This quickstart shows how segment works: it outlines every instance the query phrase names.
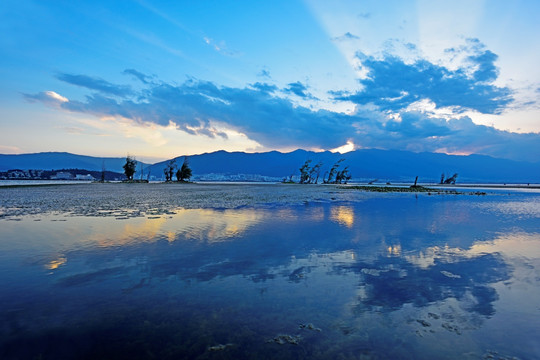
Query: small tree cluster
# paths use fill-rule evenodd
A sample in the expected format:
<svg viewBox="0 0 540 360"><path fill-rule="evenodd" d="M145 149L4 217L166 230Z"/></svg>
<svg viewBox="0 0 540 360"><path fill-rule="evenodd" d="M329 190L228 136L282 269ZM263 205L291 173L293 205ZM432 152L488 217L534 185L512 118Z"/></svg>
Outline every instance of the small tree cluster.
<svg viewBox="0 0 540 360"><path fill-rule="evenodd" d="M173 159L168 161L165 168L164 169L164 173L166 181L167 182L168 182L172 181L174 173L175 173L176 165L176 159Z"/></svg>
<svg viewBox="0 0 540 360"><path fill-rule="evenodd" d="M457 179L458 175L457 173L454 173L453 176L450 177L445 179L445 175L443 172L441 175L441 180L440 184L455 184Z"/></svg>
<svg viewBox="0 0 540 360"><path fill-rule="evenodd" d="M133 176L136 170L137 162L134 157L132 157L128 155L126 158L126 162L123 166L124 172L128 180L133 180Z"/></svg>
<svg viewBox="0 0 540 360"><path fill-rule="evenodd" d="M323 179L323 183L329 183L338 184L347 183L351 179L351 175L349 171L347 165L341 172L339 169L340 164L345 160L341 159L333 165L331 169L324 174ZM313 160L307 160L300 169L300 184L316 184L318 183L323 163L321 161L312 167L310 165Z"/></svg>
<svg viewBox="0 0 540 360"><path fill-rule="evenodd" d="M312 160L307 160L301 168L299 169L300 173L300 183L303 184L308 182L309 174L310 164Z"/></svg>
<svg viewBox="0 0 540 360"><path fill-rule="evenodd" d="M340 184L345 183L345 184L351 179L351 175L348 169L348 166L347 166L342 170L337 172L336 175L334 182L336 184Z"/></svg>
<svg viewBox="0 0 540 360"><path fill-rule="evenodd" d="M321 168L323 164L321 161L312 167L310 167L312 160L307 160L304 164L300 169L300 184L317 184L320 176Z"/></svg>
<svg viewBox="0 0 540 360"><path fill-rule="evenodd" d="M181 167L176 173L177 181L182 182L190 179L192 175L192 171L190 167L189 168L188 158L184 156L184 161Z"/></svg>
<svg viewBox="0 0 540 360"><path fill-rule="evenodd" d="M338 184L347 183L351 179L351 175L349 171L347 166L341 170L339 170L340 165L345 159L342 158L335 163L331 168L327 175L323 180L324 183L329 184L329 183Z"/></svg>
<svg viewBox="0 0 540 360"><path fill-rule="evenodd" d="M170 182L173 181L173 176L176 175L177 181L181 182L189 180L192 176L192 171L189 165L188 159L186 156L182 165L179 170L178 168L177 170L176 159L172 159L167 162L164 171L166 182ZM135 173L136 172L137 162L134 157L128 155L126 158L126 162L123 166L125 174L128 180L132 181ZM105 163L103 161L102 167L101 176L101 180L103 183L105 176ZM143 181L144 171L143 165L141 162L141 181ZM150 172L147 167L147 182L150 177Z"/></svg>
<svg viewBox="0 0 540 360"><path fill-rule="evenodd" d="M173 181L173 176L176 175L177 181L181 182L186 181L190 179L192 175L192 171L189 165L188 159L186 156L183 163L178 170L176 163L176 159L169 160L166 165L164 169L164 174L167 183Z"/></svg>

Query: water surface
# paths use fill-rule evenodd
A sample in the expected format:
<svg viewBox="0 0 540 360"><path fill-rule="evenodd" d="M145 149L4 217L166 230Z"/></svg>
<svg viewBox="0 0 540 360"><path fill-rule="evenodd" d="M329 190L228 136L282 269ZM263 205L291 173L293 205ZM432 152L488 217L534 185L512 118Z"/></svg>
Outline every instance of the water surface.
<svg viewBox="0 0 540 360"><path fill-rule="evenodd" d="M171 209L128 216L133 209L118 209L117 213L92 211L92 216L63 211L28 213L1 219L0 286L0 359L50 359L69 358L92 359L182 358L205 359L340 359L438 359L539 358L540 308L540 200L539 194L517 193L480 196L390 194L359 197L352 201L323 199L287 204L270 202L264 206L244 206L232 209Z"/></svg>

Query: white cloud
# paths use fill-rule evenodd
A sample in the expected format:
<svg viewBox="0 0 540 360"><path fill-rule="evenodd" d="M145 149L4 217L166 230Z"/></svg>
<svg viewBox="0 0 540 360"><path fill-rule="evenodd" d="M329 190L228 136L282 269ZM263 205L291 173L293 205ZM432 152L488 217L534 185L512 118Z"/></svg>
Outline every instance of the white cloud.
<svg viewBox="0 0 540 360"><path fill-rule="evenodd" d="M63 103L67 103L69 100L65 97L53 91L45 91L35 94L23 94L26 100L30 102L41 102L46 104L50 106L55 106L55 107L59 106Z"/></svg>

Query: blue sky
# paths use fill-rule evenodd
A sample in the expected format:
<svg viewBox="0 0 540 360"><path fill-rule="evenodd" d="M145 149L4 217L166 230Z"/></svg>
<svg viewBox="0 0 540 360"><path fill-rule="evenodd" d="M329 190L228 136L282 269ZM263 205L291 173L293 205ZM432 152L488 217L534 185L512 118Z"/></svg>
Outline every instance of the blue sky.
<svg viewBox="0 0 540 360"><path fill-rule="evenodd" d="M346 150L368 148L488 155L537 162L540 148L540 36L539 1L316 1L41 1L5 0L0 7L0 126L0 153L23 153L47 151L65 151L96 156L124 156L129 153L146 162L218 150L240 151Z"/></svg>

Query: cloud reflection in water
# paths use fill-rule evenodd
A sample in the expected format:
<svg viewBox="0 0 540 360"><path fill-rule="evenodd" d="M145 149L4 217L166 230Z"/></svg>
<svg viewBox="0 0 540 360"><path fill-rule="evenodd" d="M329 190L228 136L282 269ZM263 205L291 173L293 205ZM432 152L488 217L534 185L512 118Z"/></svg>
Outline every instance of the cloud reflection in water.
<svg viewBox="0 0 540 360"><path fill-rule="evenodd" d="M27 251L26 255L46 258L39 267L50 274L44 279L31 268L12 261L11 273L18 274L5 285L5 309L19 307L17 322L23 323L35 317L46 328L48 319L68 318L83 325L89 310L98 330L111 311L128 325L135 314L159 330L163 318L173 324L205 325L204 333L193 333L193 337L203 338L217 331L210 324L225 326L229 335L241 328L249 328L254 339L271 338L292 322L312 322L323 330L320 336L330 343L345 346L348 340L391 356L371 340L385 335L389 345L396 346L404 339L413 343L417 341L415 331L433 330L439 344L448 336L464 336L466 331L479 331L502 314L518 311L509 296L528 284L528 293L537 294L539 286L534 267L539 268L537 224L529 220L515 221L508 227L511 215L501 214L494 223L492 210L485 212L485 206L472 206L456 197L439 198L399 196L353 203L316 203L284 207L241 208L233 210L182 210L158 217L117 220L111 217L73 217L64 222L45 222L48 226L25 227L25 220L6 224L5 230L23 242L41 229L43 239L56 237L51 246ZM15 290L25 283L37 284L25 290L32 302L20 303ZM526 298L519 303L528 316L534 316L536 309ZM14 315L0 311L0 320ZM222 343L239 341L225 338ZM184 341L197 341L187 336Z"/></svg>

